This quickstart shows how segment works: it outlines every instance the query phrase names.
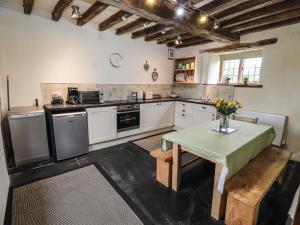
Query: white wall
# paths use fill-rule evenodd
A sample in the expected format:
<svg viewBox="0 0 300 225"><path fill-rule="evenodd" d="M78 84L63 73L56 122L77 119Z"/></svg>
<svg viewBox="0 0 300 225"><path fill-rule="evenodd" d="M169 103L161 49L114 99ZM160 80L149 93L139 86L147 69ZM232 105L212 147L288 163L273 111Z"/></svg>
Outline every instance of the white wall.
<svg viewBox="0 0 300 225"><path fill-rule="evenodd" d="M235 98L240 99L245 108L258 111L282 114L286 114L289 118L287 134L287 140L288 148L293 151L298 152L298 158L300 161L300 141L299 143L300 134L300 62L299 58L300 54L300 24L290 26L243 36L240 42L250 42L270 38L278 38L278 43L273 45L263 47L263 59L260 83L263 85L263 88L235 88ZM203 66L200 74L202 82L214 83L219 75L218 70L214 70L216 61L215 55L209 54L199 54L199 50L211 48L213 44L192 47L180 50L176 52L176 57L183 57L196 55L198 59L202 59Z"/></svg>
<svg viewBox="0 0 300 225"><path fill-rule="evenodd" d="M300 24L285 27L253 34L241 37L243 42L249 42L274 37L278 38L278 43L273 45L267 46L263 48L263 58L260 82L264 87L260 89L236 88L235 92L235 96L241 100L246 108L259 111L283 114L288 115L289 119L287 135L287 143L290 150L300 153L300 144L299 140L300 136L300 103L299 99L300 95L300 63L299 59L300 53Z"/></svg>
<svg viewBox="0 0 300 225"><path fill-rule="evenodd" d="M6 72L11 74L11 106L32 105L35 98L41 99L41 82L52 83L93 83L116 84L149 84L153 83L151 76L152 69L157 68L159 75L159 80L155 83L164 84L172 83L172 61L167 59L167 47L162 45L158 45L154 42L147 43L142 39L131 40L130 34L121 36L114 35L114 29L103 32L99 32L96 25L88 24L82 27L78 27L67 20L63 18L58 22L54 22L48 19L35 15L27 16L22 13L0 7L0 31L1 35L0 42L0 65L5 66L6 70L0 75L3 76ZM124 59L124 65L120 68L115 68L110 65L109 58L111 54L116 52L120 53ZM147 59L151 68L148 72L144 72L143 65Z"/></svg>

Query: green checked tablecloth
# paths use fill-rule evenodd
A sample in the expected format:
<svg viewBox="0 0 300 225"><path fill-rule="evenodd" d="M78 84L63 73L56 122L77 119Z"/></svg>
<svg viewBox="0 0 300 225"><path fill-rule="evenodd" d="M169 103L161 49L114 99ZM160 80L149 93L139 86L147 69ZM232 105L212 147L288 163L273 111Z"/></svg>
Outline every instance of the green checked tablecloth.
<svg viewBox="0 0 300 225"><path fill-rule="evenodd" d="M166 151L172 148L172 143L178 144L190 149L192 153L215 163L221 163L223 167L218 187L218 191L222 193L224 188L225 181L235 174L245 166L247 165L250 160L254 158L267 147L270 146L276 135L273 127L264 125L260 125L232 120L230 122L230 128L238 129L234 133L228 134L222 134L212 130L219 127L219 120L217 120L175 132L164 135L162 141L162 150Z"/></svg>

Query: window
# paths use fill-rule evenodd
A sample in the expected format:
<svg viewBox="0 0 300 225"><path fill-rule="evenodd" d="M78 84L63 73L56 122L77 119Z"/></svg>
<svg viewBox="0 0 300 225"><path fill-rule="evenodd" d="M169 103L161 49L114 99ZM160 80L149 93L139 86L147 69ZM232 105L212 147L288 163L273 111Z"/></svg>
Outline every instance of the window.
<svg viewBox="0 0 300 225"><path fill-rule="evenodd" d="M220 58L221 63L220 72L220 77L219 81L220 83L224 82L226 78L230 78L229 82L232 83L243 83L244 77L248 77L249 79L248 83L257 83L259 82L261 67L262 62L261 51L254 51L252 52L246 52L233 54L221 55Z"/></svg>

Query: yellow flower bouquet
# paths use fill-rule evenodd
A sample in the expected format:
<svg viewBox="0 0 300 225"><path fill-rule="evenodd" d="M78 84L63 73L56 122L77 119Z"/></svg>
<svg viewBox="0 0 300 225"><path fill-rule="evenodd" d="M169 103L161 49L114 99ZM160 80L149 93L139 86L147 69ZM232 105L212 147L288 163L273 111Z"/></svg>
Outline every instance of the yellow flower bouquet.
<svg viewBox="0 0 300 225"><path fill-rule="evenodd" d="M214 102L215 106L217 110L217 112L221 113L222 115L226 115L228 116L232 114L232 113L236 113L236 112L240 107L241 109L241 105L240 101L226 101L223 99L217 98Z"/></svg>

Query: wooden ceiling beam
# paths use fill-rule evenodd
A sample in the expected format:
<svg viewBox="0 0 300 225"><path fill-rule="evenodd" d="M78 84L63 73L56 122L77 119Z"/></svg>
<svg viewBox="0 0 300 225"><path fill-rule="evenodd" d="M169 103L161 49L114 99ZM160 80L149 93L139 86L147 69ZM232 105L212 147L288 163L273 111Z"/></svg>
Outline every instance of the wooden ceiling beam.
<svg viewBox="0 0 300 225"><path fill-rule="evenodd" d="M132 38L134 39L149 35L157 33L162 31L167 28L166 27L166 26L158 24L153 26L152 26L139 31L137 31L133 33L132 34Z"/></svg>
<svg viewBox="0 0 300 225"><path fill-rule="evenodd" d="M213 1L208 3L201 7L200 6L200 10L201 10L207 13L208 15L213 16L216 14L228 9L232 7L234 7L242 3L249 1L250 0L213 0Z"/></svg>
<svg viewBox="0 0 300 225"><path fill-rule="evenodd" d="M164 25L173 27L178 30L208 39L228 43L235 43L239 41L239 36L231 35L228 31L226 34L217 32L213 29L214 23L211 18L206 24L199 24L198 20L201 14L198 10L193 10L185 13L185 17L179 18L176 14L175 5L167 1L156 1L156 5L152 6L148 5L147 1L133 0L98 0L104 3L111 5L125 11L147 19Z"/></svg>
<svg viewBox="0 0 300 225"><path fill-rule="evenodd" d="M272 5L276 3L284 1L285 0L252 0L240 4L236 6L220 12L220 13L215 14L215 16L218 20L222 22L222 21L229 20L236 17L249 12L262 8Z"/></svg>
<svg viewBox="0 0 300 225"><path fill-rule="evenodd" d="M290 1L286 1L279 3L266 7L249 12L234 18L230 20L225 21L221 23L221 27L229 28L237 25L256 20L265 17L270 16L284 12L291 10L298 9L300 8L300 1L298 0L292 0Z"/></svg>
<svg viewBox="0 0 300 225"><path fill-rule="evenodd" d="M195 5L205 0L191 0L191 2L190 0L191 4Z"/></svg>
<svg viewBox="0 0 300 225"><path fill-rule="evenodd" d="M29 15L31 14L33 8L34 2L34 0L23 0L23 4L24 14Z"/></svg>
<svg viewBox="0 0 300 225"><path fill-rule="evenodd" d="M140 18L130 23L128 23L128 24L117 29L116 32L117 35L121 35L135 30L141 27L143 27L143 26L147 21L148 23L148 20L143 18Z"/></svg>
<svg viewBox="0 0 300 225"><path fill-rule="evenodd" d="M55 21L59 21L59 20L61 17L64 11L67 7L69 7L73 0L59 0L55 6L52 12L52 20Z"/></svg>
<svg viewBox="0 0 300 225"><path fill-rule="evenodd" d="M231 31L234 32L241 32L241 31L250 29L255 27L260 26L266 25L290 19L299 17L300 13L300 7L299 9L289 10L291 11L284 12L277 14L265 17L238 25L231 28Z"/></svg>
<svg viewBox="0 0 300 225"><path fill-rule="evenodd" d="M119 11L113 15L111 16L110 17L99 24L99 30L102 31L103 31L123 21L122 17L127 16L127 18L131 16L132 16L132 14L121 10Z"/></svg>
<svg viewBox="0 0 300 225"><path fill-rule="evenodd" d="M273 44L277 43L278 39L276 38L272 38L270 39L266 39L254 42L248 43L238 43L217 48L213 48L202 51L204 52L208 52L219 53L235 51L248 50L248 49L257 48L264 46Z"/></svg>
<svg viewBox="0 0 300 225"><path fill-rule="evenodd" d="M240 33L243 35L252 33L259 32L263 31L277 28L285 26L287 26L295 24L300 23L300 16L295 18L282 21L273 23L267 25L259 26L246 30L245 30Z"/></svg>
<svg viewBox="0 0 300 225"><path fill-rule="evenodd" d="M184 32L178 32L177 30L173 29L171 30L169 30L163 33L162 32L153 34L151 35L149 35L145 37L145 41L152 41L157 40L157 41L172 37L176 36L183 33Z"/></svg>
<svg viewBox="0 0 300 225"><path fill-rule="evenodd" d="M96 1L87 9L77 21L77 25L80 26L84 25L86 23L96 16L108 7L108 5L100 2Z"/></svg>
<svg viewBox="0 0 300 225"><path fill-rule="evenodd" d="M157 44L167 44L173 42L177 39L177 36L173 36L175 37L166 38L157 42ZM180 35L182 39L193 37L194 37L193 35L186 33Z"/></svg>
<svg viewBox="0 0 300 225"><path fill-rule="evenodd" d="M201 40L193 42L188 43L184 43L180 45L177 45L176 48L182 48L194 46L202 45L210 43L214 42L213 41L205 39L203 40Z"/></svg>
<svg viewBox="0 0 300 225"><path fill-rule="evenodd" d="M205 39L200 37L194 36L196 37L183 38L181 37L182 44L188 44L198 42L205 40L207 39ZM176 46L176 45L175 41L173 41L167 44L168 47L172 47Z"/></svg>

